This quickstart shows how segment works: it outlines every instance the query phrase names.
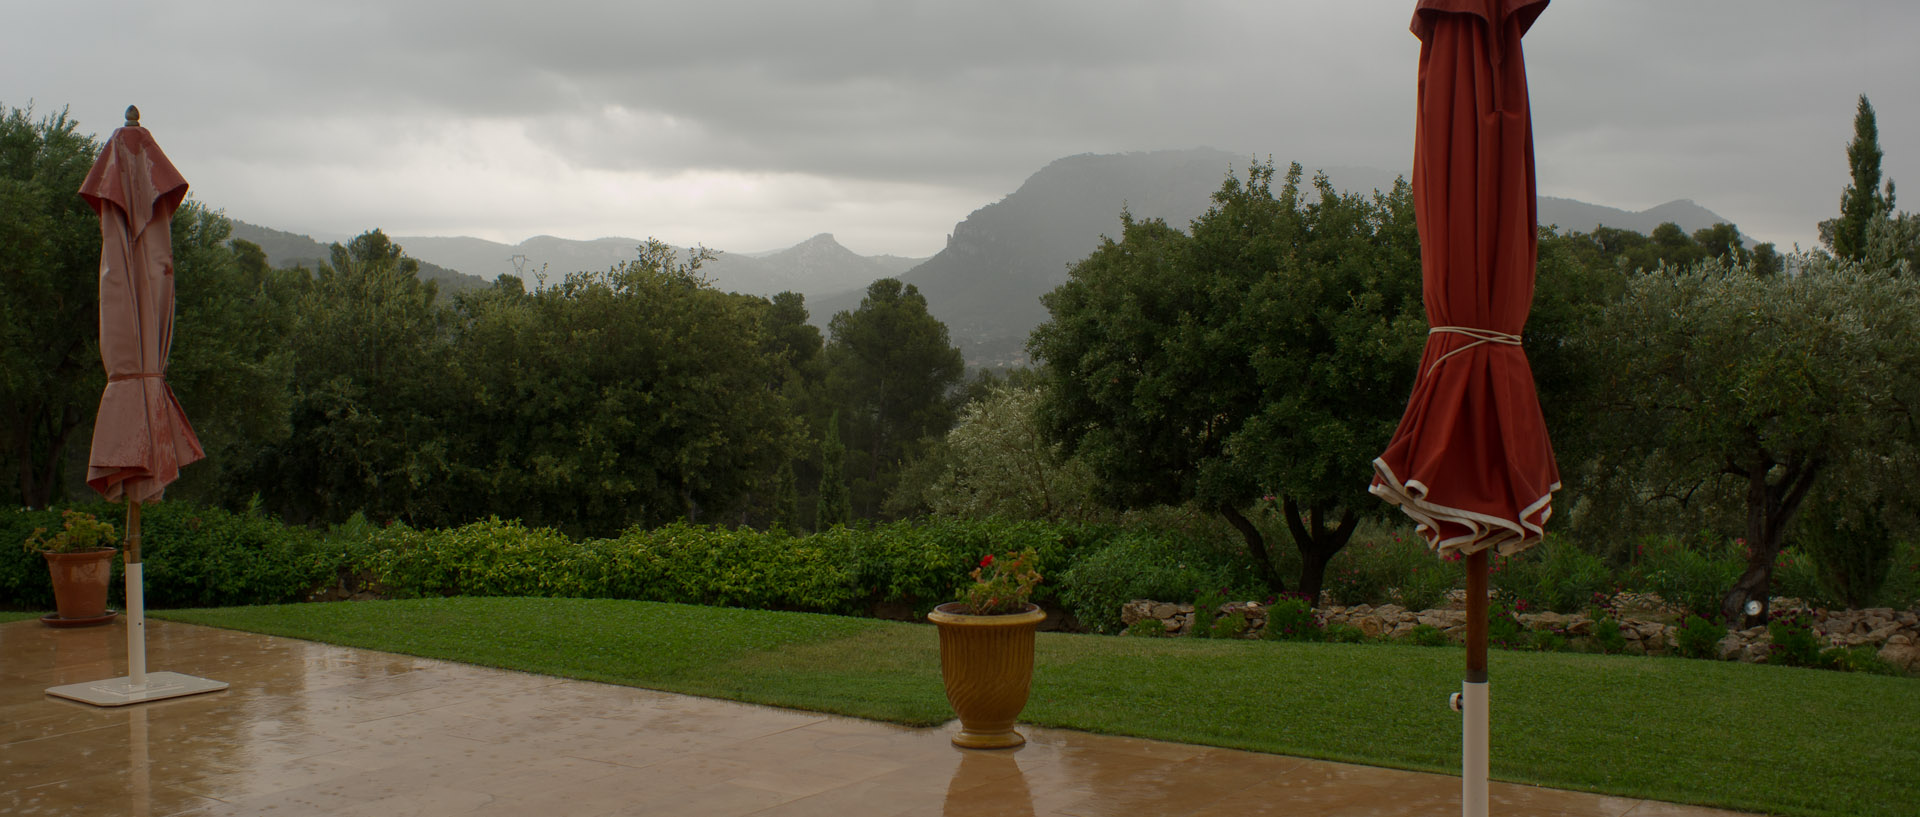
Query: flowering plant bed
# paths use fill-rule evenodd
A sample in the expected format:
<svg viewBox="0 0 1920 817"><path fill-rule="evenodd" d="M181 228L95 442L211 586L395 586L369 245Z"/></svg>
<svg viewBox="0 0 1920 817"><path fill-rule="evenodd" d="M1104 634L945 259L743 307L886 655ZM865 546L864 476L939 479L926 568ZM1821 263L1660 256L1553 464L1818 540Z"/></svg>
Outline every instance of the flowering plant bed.
<svg viewBox="0 0 1920 817"><path fill-rule="evenodd" d="M1798 599L1775 599L1773 609L1779 614L1775 626L1728 630L1716 623L1703 624L1712 634L1696 657L1888 673L1920 674L1920 610L1873 609L1832 611L1810 607ZM1641 606L1662 607L1658 600L1633 593L1632 606L1620 603L1618 597L1597 604L1586 613L1525 612L1516 605L1500 614L1512 630L1505 646L1518 650L1618 652L1640 655L1689 655L1682 632L1698 618L1648 614L1636 609ZM1345 632L1363 641L1459 642L1465 629L1465 612L1451 607L1416 611L1392 604L1360 606L1325 605L1313 610L1313 632L1287 635L1280 640L1346 640L1332 635ZM1131 629L1156 635L1192 635L1195 606L1140 599L1124 605L1121 618ZM1241 615L1249 622L1241 637L1277 637L1265 632L1273 612L1287 606L1285 601L1268 606L1257 602L1228 602L1218 607L1218 616ZM1806 645L1797 653L1779 649L1784 637Z"/></svg>

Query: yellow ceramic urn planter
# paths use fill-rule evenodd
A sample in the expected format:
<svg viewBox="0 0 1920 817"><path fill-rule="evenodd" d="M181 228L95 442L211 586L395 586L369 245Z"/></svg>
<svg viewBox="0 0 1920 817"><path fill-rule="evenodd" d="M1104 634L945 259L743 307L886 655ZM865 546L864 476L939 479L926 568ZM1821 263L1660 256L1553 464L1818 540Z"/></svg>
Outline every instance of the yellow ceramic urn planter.
<svg viewBox="0 0 1920 817"><path fill-rule="evenodd" d="M1027 604L1024 611L1004 614L968 615L964 602L941 604L927 615L938 628L945 692L963 728L951 741L962 748L989 749L1010 748L1022 745L1026 739L1013 728L1028 699L1034 661L1035 630L1047 615L1035 605Z"/></svg>

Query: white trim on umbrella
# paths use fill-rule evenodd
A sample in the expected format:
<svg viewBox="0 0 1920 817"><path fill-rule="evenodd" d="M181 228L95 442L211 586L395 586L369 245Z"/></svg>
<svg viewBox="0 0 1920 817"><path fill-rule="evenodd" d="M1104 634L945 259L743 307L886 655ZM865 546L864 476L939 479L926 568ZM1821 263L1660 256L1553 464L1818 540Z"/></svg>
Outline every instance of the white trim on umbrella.
<svg viewBox="0 0 1920 817"><path fill-rule="evenodd" d="M1417 522L1417 531L1428 540L1431 548L1443 555L1454 553L1467 554L1489 548L1498 556L1509 556L1523 551L1539 543L1544 535L1543 527L1552 514L1552 493L1560 490L1561 484L1557 482L1550 486L1547 493L1521 510L1518 524L1513 520L1441 505L1426 500L1428 488L1418 479L1402 483L1382 458L1376 458L1372 463L1382 482L1369 487L1370 492L1399 507ZM1440 539L1443 523L1468 528L1469 534Z"/></svg>

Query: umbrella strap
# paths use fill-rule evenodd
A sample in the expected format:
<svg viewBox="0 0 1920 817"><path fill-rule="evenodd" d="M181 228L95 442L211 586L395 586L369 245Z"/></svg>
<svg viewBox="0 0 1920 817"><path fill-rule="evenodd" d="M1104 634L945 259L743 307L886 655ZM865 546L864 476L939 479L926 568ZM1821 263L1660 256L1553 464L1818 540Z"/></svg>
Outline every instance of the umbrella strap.
<svg viewBox="0 0 1920 817"><path fill-rule="evenodd" d="M117 382L134 379L153 378L163 378L165 374L159 373L134 373L136 374L113 375L108 377L108 382Z"/></svg>
<svg viewBox="0 0 1920 817"><path fill-rule="evenodd" d="M1521 346L1522 336L1489 330L1454 326L1435 326L1428 331L1430 335L1447 333L1464 335L1475 338L1474 342L1449 352L1434 362L1423 376L1428 376L1446 359L1479 345L1491 343L1516 346Z"/></svg>

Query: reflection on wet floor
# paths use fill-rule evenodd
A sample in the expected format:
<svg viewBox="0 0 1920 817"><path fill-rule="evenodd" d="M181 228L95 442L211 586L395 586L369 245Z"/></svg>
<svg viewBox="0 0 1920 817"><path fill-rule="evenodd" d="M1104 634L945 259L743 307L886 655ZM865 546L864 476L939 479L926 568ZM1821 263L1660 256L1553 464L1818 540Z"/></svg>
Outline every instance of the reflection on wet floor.
<svg viewBox="0 0 1920 817"><path fill-rule="evenodd" d="M46 687L124 675L124 625L57 630L27 620L0 625L0 815L468 815L738 815L852 817L899 815L1178 815L1247 817L1251 815L1445 815L1458 813L1458 778L1023 726L1030 742L1017 750L967 751L949 745L950 729L913 729L845 718L496 670L151 620L147 648L151 667L228 681L224 692L116 708L98 708L44 695ZM1493 814L1553 817L1707 817L1730 812L1495 783Z"/></svg>

